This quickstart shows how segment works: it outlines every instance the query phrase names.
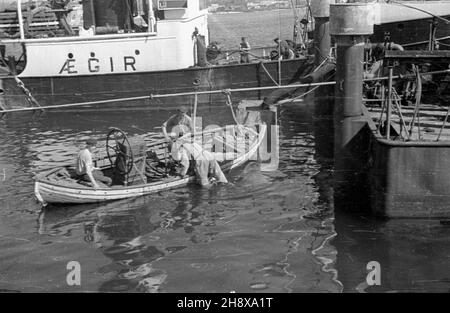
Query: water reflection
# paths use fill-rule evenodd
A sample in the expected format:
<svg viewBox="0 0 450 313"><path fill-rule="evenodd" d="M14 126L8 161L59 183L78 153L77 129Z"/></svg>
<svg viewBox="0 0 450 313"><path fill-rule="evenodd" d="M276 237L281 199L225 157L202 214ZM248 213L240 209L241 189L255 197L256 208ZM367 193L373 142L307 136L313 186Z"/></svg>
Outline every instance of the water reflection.
<svg viewBox="0 0 450 313"><path fill-rule="evenodd" d="M307 101L302 104L285 106L280 112L280 168L272 172L260 172L258 163L250 163L238 170L227 173L233 185L207 189L191 186L134 199L101 204L53 206L42 210L32 197L34 173L54 165L71 161L78 144L86 135L103 138L111 125L121 128L131 135L159 136L157 127L171 112L163 111L89 114L49 113L37 120L25 115L9 117L0 123L0 170L6 168L7 180L0 183L0 289L12 291L64 291L185 292L355 292L420 290L425 291L448 291L449 245L449 226L439 221L379 221L363 215L346 213L333 200L333 160L330 152L329 119L320 119L321 124L313 123L313 105ZM362 285L367 274L366 263L372 260L380 261L382 269L382 287L370 287ZM65 284L66 264L72 260L80 261L82 269L82 286L70 287ZM200 111L206 122L222 125L232 120L228 109L204 108Z"/></svg>
<svg viewBox="0 0 450 313"><path fill-rule="evenodd" d="M388 220L378 220L364 216L357 216L341 212L336 214L336 230L338 234L334 242L339 252L336 264L340 280L345 286L344 292L450 292L450 277L447 270L450 266L450 258L448 245L450 236L450 227L444 222L437 220L412 220L408 219ZM366 266L369 261L376 261L380 263L381 271L381 286L368 286L366 282L367 271Z"/></svg>

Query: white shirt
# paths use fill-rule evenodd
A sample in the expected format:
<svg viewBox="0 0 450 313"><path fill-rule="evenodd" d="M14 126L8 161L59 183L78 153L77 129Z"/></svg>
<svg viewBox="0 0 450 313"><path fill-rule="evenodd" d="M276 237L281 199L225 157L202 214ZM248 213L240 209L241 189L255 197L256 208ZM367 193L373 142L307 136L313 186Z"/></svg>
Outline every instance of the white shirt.
<svg viewBox="0 0 450 313"><path fill-rule="evenodd" d="M84 149L79 152L76 162L75 167L75 168L77 175L83 175L89 172L92 172L94 168L92 159L92 155L90 151L88 149Z"/></svg>
<svg viewBox="0 0 450 313"><path fill-rule="evenodd" d="M186 174L190 164L190 160L192 159L196 161L209 161L214 159L214 155L208 151L203 149L200 144L196 143L178 141L173 144L171 153L172 157L175 161L179 161L183 167L181 174L184 175Z"/></svg>

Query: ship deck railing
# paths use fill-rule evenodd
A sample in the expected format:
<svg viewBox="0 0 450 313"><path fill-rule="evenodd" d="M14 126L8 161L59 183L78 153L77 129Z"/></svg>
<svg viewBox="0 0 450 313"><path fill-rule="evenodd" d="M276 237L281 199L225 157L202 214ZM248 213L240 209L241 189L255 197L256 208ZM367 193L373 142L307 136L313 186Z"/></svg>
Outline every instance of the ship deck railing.
<svg viewBox="0 0 450 313"><path fill-rule="evenodd" d="M389 71L388 79L378 86L379 99L365 99L364 104L366 113L370 119L376 126L376 132L387 140L414 142L427 142L450 141L450 125L448 121L450 114L450 95L446 95L450 85L450 70L421 73L417 64L425 64L429 66L436 62L448 65L450 58L450 51L439 50L437 51L386 51L383 60L383 67ZM394 78L403 78L407 76L398 75L394 77L393 72L395 66L409 64L413 70L413 74L407 77L415 76L416 80L410 82L416 85L414 92L414 102L406 106L405 96L398 93L393 83ZM426 101L436 102L426 104L422 103L422 77L433 75L429 73L445 75L439 82L438 90L442 93L438 96L428 97Z"/></svg>

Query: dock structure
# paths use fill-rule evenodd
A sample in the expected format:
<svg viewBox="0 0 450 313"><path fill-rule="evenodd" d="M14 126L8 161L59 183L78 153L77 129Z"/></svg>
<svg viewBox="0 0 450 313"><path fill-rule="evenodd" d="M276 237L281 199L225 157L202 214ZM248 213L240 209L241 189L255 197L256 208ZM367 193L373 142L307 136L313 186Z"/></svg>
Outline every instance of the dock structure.
<svg viewBox="0 0 450 313"><path fill-rule="evenodd" d="M365 160L360 159L361 144L364 140L364 134L363 130L368 123L363 114L361 104L363 93L363 68L364 44L367 37L373 33L373 20L369 18L372 13L370 7L364 3L337 3L330 6L330 33L334 38L337 45L336 58L336 74L334 120L334 188L336 204L345 203L345 207L358 206L354 209L359 209L364 199L355 199L359 196L363 197L368 191L364 189L365 173Z"/></svg>
<svg viewBox="0 0 450 313"><path fill-rule="evenodd" d="M422 104L422 78L426 76L434 77L432 72L420 71L418 64L425 62L440 62L447 65L439 74L448 77L448 64L450 57L449 51L387 51L384 56L382 73L388 73L388 79L383 81L378 99L363 99L364 55L364 45L366 38L372 34L374 25L373 12L370 4L347 1L330 5L330 31L337 45L334 126L335 135L334 152L335 167L334 172L335 205L343 208L360 210L364 207L370 208L370 213L380 216L394 218L450 218L450 125L447 126L450 110L448 101L440 104ZM413 69L417 79L414 98L415 103L405 104L397 92L394 77L402 79L401 75L394 76L394 66L403 62ZM359 207L352 208L352 204Z"/></svg>
<svg viewBox="0 0 450 313"><path fill-rule="evenodd" d="M392 217L437 218L450 218L450 126L447 122L449 117L450 109L448 99L438 104L422 104L422 78L432 75L417 72L415 103L403 104L396 93L395 88L386 92L387 97L381 107L368 103L364 107L364 114L368 121L368 174L370 189L370 200L373 213L383 216ZM384 61L390 69L394 63L405 64L411 64L414 68L433 59L435 64L442 63L447 66L450 59L450 51L409 51L399 52L385 52ZM389 69L390 75L393 70Z"/></svg>

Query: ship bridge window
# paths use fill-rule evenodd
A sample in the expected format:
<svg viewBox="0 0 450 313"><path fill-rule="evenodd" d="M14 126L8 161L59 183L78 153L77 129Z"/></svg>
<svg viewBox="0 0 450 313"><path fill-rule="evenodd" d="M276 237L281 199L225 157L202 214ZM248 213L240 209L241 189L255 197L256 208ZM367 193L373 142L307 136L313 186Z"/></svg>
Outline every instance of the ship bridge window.
<svg viewBox="0 0 450 313"><path fill-rule="evenodd" d="M96 34L126 33L139 32L145 32L152 31L150 24L154 24L151 21L160 16L155 7L155 1L151 0L85 0L80 2L83 4L83 29L90 29L93 25Z"/></svg>
<svg viewBox="0 0 450 313"><path fill-rule="evenodd" d="M110 34L156 32L156 21L164 18L164 12L158 9L158 0L48 0L32 1L22 0L21 6L22 22L19 21L19 13L16 0L0 1L0 38L21 38L21 29L22 27L24 39L58 37L102 35Z"/></svg>

